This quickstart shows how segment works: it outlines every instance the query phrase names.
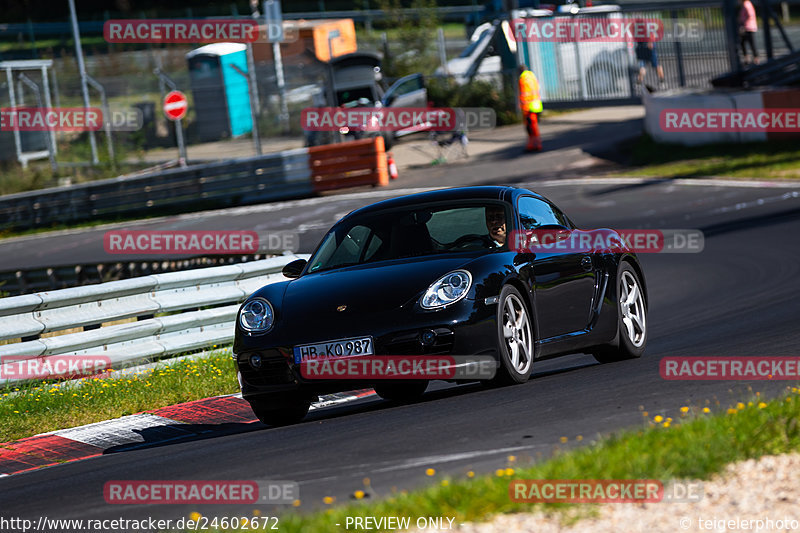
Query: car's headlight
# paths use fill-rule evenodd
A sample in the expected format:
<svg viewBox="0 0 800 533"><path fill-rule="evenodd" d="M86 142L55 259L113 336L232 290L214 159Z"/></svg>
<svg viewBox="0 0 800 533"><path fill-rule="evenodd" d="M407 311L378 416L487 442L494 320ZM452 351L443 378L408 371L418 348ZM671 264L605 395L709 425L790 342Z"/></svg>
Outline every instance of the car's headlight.
<svg viewBox="0 0 800 533"><path fill-rule="evenodd" d="M239 317L239 323L242 329L251 333L261 333L265 332L271 328L274 322L274 311L271 305L267 300L260 298L256 298L245 303L240 312Z"/></svg>
<svg viewBox="0 0 800 533"><path fill-rule="evenodd" d="M465 270L456 270L445 275L432 284L427 290L423 296L420 302L421 307L425 309L433 309L443 307L453 303L463 298L467 293L471 287L472 279L471 274Z"/></svg>

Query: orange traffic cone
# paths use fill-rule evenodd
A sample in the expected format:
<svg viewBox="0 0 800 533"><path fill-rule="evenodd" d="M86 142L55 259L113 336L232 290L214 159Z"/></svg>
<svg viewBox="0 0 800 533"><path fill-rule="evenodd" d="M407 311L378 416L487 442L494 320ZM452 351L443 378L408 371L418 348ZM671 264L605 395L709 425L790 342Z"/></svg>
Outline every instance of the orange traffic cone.
<svg viewBox="0 0 800 533"><path fill-rule="evenodd" d="M389 173L391 179L397 179L398 175L398 170L395 162L393 157L391 153L387 153L387 161Z"/></svg>

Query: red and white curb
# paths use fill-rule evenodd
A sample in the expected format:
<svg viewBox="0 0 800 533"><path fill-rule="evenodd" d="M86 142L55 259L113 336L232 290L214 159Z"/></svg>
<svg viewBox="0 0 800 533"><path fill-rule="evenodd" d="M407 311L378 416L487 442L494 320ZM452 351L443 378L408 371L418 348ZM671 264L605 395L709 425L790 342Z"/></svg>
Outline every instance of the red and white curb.
<svg viewBox="0 0 800 533"><path fill-rule="evenodd" d="M122 451L214 432L217 425L236 423L245 424L258 422L247 401L237 394L197 400L110 420L38 435L12 442L0 443L0 478L44 467L96 457L105 453L109 450ZM372 389L361 390L324 396L311 406L312 410L335 406L375 395Z"/></svg>

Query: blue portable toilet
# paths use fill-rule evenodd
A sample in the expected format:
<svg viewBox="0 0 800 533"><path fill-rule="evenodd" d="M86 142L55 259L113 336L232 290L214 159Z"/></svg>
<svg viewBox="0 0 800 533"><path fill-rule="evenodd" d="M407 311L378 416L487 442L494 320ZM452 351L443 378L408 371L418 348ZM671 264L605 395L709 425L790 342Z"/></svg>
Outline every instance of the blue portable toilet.
<svg viewBox="0 0 800 533"><path fill-rule="evenodd" d="M186 54L196 114L196 129L201 141L211 141L231 137L237 137L252 131L252 120L250 112L250 99L247 80L234 66L244 73L248 72L246 56L246 45L241 43L213 43L194 50Z"/></svg>

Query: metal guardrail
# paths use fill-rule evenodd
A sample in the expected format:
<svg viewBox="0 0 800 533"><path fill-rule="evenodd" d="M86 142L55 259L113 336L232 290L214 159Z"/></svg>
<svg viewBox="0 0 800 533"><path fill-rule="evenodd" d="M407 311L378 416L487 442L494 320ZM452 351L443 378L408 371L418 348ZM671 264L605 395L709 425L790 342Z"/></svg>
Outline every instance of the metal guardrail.
<svg viewBox="0 0 800 533"><path fill-rule="evenodd" d="M183 259L161 259L127 260L108 262L12 270L0 272L0 295L5 297L31 293L49 291L113 281L148 275L198 268L204 268L262 260L280 253L274 253L191 257Z"/></svg>
<svg viewBox="0 0 800 533"><path fill-rule="evenodd" d="M234 159L157 172L133 177L123 177L8 195L0 197L0 229L25 229L55 224L67 224L107 217L134 216L174 209L191 209L201 205L222 207L308 196L314 193L307 149L303 148L260 156Z"/></svg>
<svg viewBox="0 0 800 533"><path fill-rule="evenodd" d="M141 218L149 214L184 212L210 208L219 208L310 196L325 190L366 185L388 185L383 139L377 138L317 147L293 149L266 155L234 159L159 171L131 177L123 177L8 195L0 197L0 229L25 229L56 224L66 224L106 218L132 217ZM321 160L346 157L357 153L364 156L343 167L321 165ZM371 179L362 177L365 171ZM323 150L327 157L319 155Z"/></svg>
<svg viewBox="0 0 800 533"><path fill-rule="evenodd" d="M0 299L0 340L22 339L18 342L0 345L0 377L7 357L12 355L14 360L40 358L57 355L99 355L108 357L113 367L151 361L162 357L233 341L234 323L240 302L263 285L285 279L281 273L283 266L294 259L307 256L286 255L260 261L147 276L119 281ZM76 329L83 330L55 336L41 336L45 333ZM102 324L132 318L137 320L106 326ZM4 379L0 384L22 381L18 379Z"/></svg>

